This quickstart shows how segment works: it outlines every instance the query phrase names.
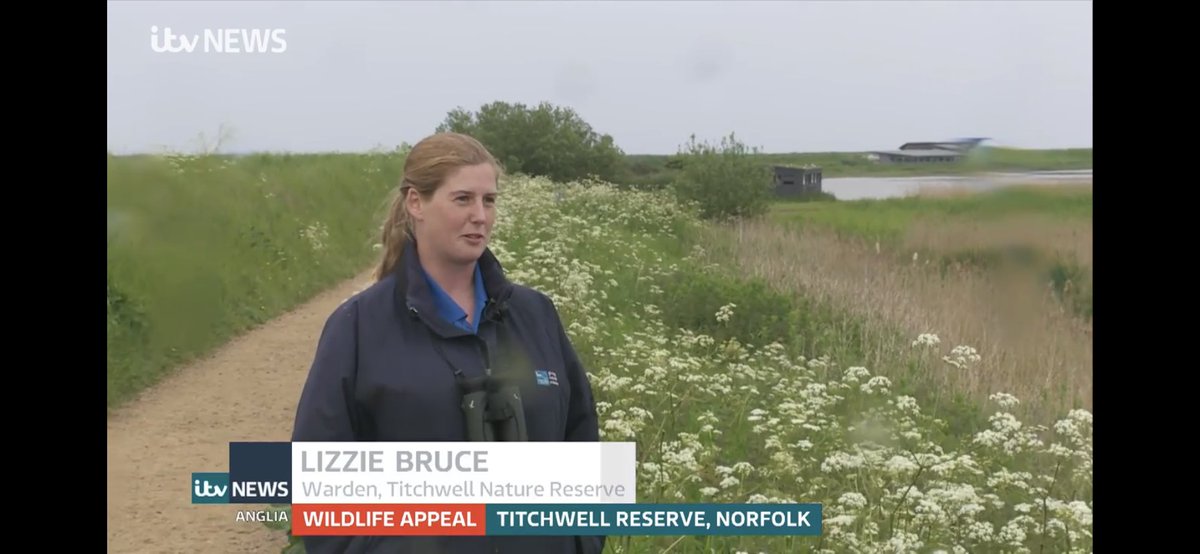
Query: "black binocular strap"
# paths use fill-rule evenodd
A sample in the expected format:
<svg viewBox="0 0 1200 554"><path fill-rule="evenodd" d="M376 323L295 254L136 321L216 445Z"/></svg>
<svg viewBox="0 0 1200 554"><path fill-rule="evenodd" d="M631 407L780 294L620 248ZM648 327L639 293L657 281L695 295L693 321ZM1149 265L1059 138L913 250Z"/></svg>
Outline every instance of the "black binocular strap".
<svg viewBox="0 0 1200 554"><path fill-rule="evenodd" d="M451 361L445 352L442 346L442 339L429 327L425 326L426 330L429 335L434 348L442 359L446 362L453 372L456 382L462 387L466 387L475 390L473 381L478 381L480 385L488 381L488 376L476 379L470 379L465 377L463 371ZM503 357L505 352L508 352L506 337L508 331L505 325L498 322L496 331L497 349L497 353ZM490 360L487 360L484 365L490 365ZM486 372L490 373L490 367L488 367ZM485 340L481 337L478 337L479 340ZM488 345L484 344L485 350Z"/></svg>
<svg viewBox="0 0 1200 554"><path fill-rule="evenodd" d="M465 385L467 381L462 370L451 361L443 349L440 338L434 332L434 331L426 326L426 329L430 336L433 346L435 350L452 370L457 384L459 385L460 389Z"/></svg>

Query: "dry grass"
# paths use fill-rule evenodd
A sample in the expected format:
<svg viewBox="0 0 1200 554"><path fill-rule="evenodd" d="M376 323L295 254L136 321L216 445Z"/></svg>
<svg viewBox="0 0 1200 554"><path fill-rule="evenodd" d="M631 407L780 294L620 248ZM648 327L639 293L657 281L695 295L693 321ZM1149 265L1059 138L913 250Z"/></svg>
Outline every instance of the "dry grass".
<svg viewBox="0 0 1200 554"><path fill-rule="evenodd" d="M976 348L983 360L967 370L940 363L936 374L921 376L939 390L966 392L978 401L997 391L1013 393L1043 415L1060 414L1070 407L1092 408L1092 324L1070 314L1030 268L1004 265L984 270L966 265L946 269L919 255L897 253L816 230L791 231L779 225L761 222L714 230L711 243L719 259L735 261L745 276L763 278L777 288L826 300L865 319L864 340L872 369L894 368L912 352L912 340L922 333L935 333L941 338L943 352L959 344ZM1069 224L1023 221L1019 223L957 224L938 227L914 226L905 243L915 251L942 252L1014 243L1072 252L1091 261L1091 222Z"/></svg>
<svg viewBox="0 0 1200 554"><path fill-rule="evenodd" d="M1067 180L1050 177L1039 178L1035 176L1001 176L984 174L976 176L975 182L967 185L955 183L922 184L917 186L912 195L925 198L963 198L976 196L983 192L1004 188L1008 189L1021 188L1031 188L1044 195L1058 194L1072 196L1084 192L1091 193L1094 189L1094 182L1090 179L1071 178Z"/></svg>
<svg viewBox="0 0 1200 554"><path fill-rule="evenodd" d="M949 254L973 251L994 251L1024 247L1032 247L1047 258L1070 260L1090 268L1092 264L1093 231L1091 222L1074 219L1063 219L1045 215L1030 215L1026 216L1010 216L1000 220L991 219L972 221L913 222L903 238L904 250Z"/></svg>

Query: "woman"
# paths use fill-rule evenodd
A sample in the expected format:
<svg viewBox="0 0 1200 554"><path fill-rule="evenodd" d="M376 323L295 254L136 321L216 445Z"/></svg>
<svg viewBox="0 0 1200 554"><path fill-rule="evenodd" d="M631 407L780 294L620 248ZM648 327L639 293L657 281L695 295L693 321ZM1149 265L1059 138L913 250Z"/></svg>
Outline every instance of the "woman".
<svg viewBox="0 0 1200 554"><path fill-rule="evenodd" d="M383 255L372 286L342 303L326 321L296 413L293 441L455 441L478 440L599 441L597 417L589 381L551 300L541 292L509 282L488 244L495 218L500 165L479 141L458 133L438 133L416 144L406 159L403 178L382 230ZM305 537L306 550L311 554L372 552L503 553L599 553L605 541L600 537ZM489 387L479 384L488 378L498 386L511 385L520 391L519 413L509 413L506 436L469 436L464 394Z"/></svg>

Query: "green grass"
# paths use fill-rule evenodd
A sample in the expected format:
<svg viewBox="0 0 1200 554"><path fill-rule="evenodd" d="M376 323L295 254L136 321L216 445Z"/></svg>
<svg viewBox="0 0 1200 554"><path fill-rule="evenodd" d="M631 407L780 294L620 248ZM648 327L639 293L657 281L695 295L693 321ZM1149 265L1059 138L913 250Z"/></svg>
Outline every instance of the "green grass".
<svg viewBox="0 0 1200 554"><path fill-rule="evenodd" d="M806 297L803 291L784 293L706 263L699 219L664 195L623 192L602 186L555 186L543 180L518 178L508 184L493 246L514 281L545 291L555 302L595 386L604 439L637 441L640 502L819 502L827 525L821 538L730 537L613 537L608 552L624 545L623 552L705 551L877 551L897 539L901 548L996 551L1007 536L1027 549L1087 551L1091 548L1091 417L1087 412L1072 412L1060 428L1014 427L1008 399L982 406L915 385L950 346L917 347L871 365L873 342L855 317ZM109 158L109 279L109 406L150 384L177 364L212 349L253 324L261 323L368 265L384 200L403 163L395 156L259 156L240 158ZM1056 451L1029 442L1035 433Z"/></svg>
<svg viewBox="0 0 1200 554"><path fill-rule="evenodd" d="M374 256L371 244L386 194L401 169L403 158L383 155L347 156L343 155L218 157L108 156L107 230L108 406L114 408L157 381L176 366L205 353L253 325L267 321L332 284L362 270Z"/></svg>
<svg viewBox="0 0 1200 554"><path fill-rule="evenodd" d="M1042 216L1066 220L1091 220L1093 212L1093 195L1091 187L1053 187L1036 185L1025 187L1016 186L968 195L927 196L830 202L807 202L777 201L772 207L770 218L779 223L796 228L818 227L861 239L891 242L899 239L918 221L928 222L998 220L1018 216Z"/></svg>
<svg viewBox="0 0 1200 554"><path fill-rule="evenodd" d="M878 176L957 175L983 171L1038 171L1091 169L1093 162L1092 149L1055 149L1041 150L980 147L961 162L932 164L895 164L879 163L866 159L863 152L789 153L767 153L754 156L767 165L815 165L822 168L824 178ZM674 155L626 155L626 166L621 182L646 187L665 186L678 174Z"/></svg>
<svg viewBox="0 0 1200 554"><path fill-rule="evenodd" d="M1045 514L1071 532L1072 550L1090 546L1090 417L1083 411L1072 415L1070 434L1010 428L1010 405L979 405L947 391L922 389L920 376L940 361L942 347L915 347L869 368L851 369L869 359L873 344L855 317L797 294L788 294L705 262L703 224L664 195L622 192L604 186L559 186L544 180L519 178L509 183L493 246L513 280L547 293L555 303L594 385L604 439L637 442L639 502L819 502L825 507L826 527L821 538L751 537L610 537L608 552L717 551L877 551L893 539L911 548L962 547L972 551L996 551L1001 537L1022 530L1021 547L1064 550L1069 539L1037 531L1024 506L1052 506ZM1048 452L1027 442L1035 432L1067 449L1069 458L1058 464ZM1005 479L1018 484L992 487L986 478L1007 471ZM962 532L966 526L989 527L987 535ZM926 519L930 509L953 517ZM1015 444L1011 453L997 444ZM731 318L717 316L728 307Z"/></svg>
<svg viewBox="0 0 1200 554"><path fill-rule="evenodd" d="M1045 496L1087 506L1091 485L1075 460L1060 464L1026 442L1031 429L1007 427L1009 407L965 401L961 394L922 387L922 377L950 346L909 348L875 365L871 350L881 337L870 335L858 318L796 292L787 294L708 261L696 248L706 248L704 226L665 196L616 191L606 187L567 187L560 202L553 201L554 186L543 180L525 180L505 197L510 224L496 233L497 247L513 278L545 292L554 299L595 388L604 439L637 441L641 465L638 472L639 502L821 502L827 518L853 515L852 523L827 524L823 539L752 537L688 537L672 548L679 551L794 551L807 548L874 551L894 537L915 548L962 546L971 551L995 551L995 533L1006 527L1026 529L1030 522L1015 508ZM986 506L979 515L924 521L918 514L936 503L943 513L960 514L959 495L997 495L994 500L968 500ZM660 552L676 543L676 537L611 537L609 544L626 552ZM966 460L978 467L916 471L886 469L890 459ZM1031 472L1015 480L1044 483L1046 493L1029 495L1030 489L985 482L1002 470ZM1091 524L1068 521L1058 507L1047 514L1073 530L1071 549L1086 547ZM1067 540L1027 529L1024 547L1064 550ZM994 537L969 537L961 527L988 525ZM1001 436L1016 440L1014 453L988 445ZM841 462L860 459L867 460L858 469L836 469ZM912 486L922 493L922 508L907 492ZM861 494L869 508L856 508L853 494ZM904 411L916 399L920 415ZM1076 440L1046 435L1049 442ZM894 431L911 428L906 440ZM1080 451L1071 460L1091 456Z"/></svg>

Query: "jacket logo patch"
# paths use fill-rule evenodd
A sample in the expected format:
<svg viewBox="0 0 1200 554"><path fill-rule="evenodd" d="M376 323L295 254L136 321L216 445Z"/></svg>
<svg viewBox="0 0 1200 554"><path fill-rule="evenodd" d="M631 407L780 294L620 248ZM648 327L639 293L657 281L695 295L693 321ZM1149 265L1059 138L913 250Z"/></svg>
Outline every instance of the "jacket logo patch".
<svg viewBox="0 0 1200 554"><path fill-rule="evenodd" d="M537 384L543 386L559 386L558 377L556 371L536 370L535 375Z"/></svg>

